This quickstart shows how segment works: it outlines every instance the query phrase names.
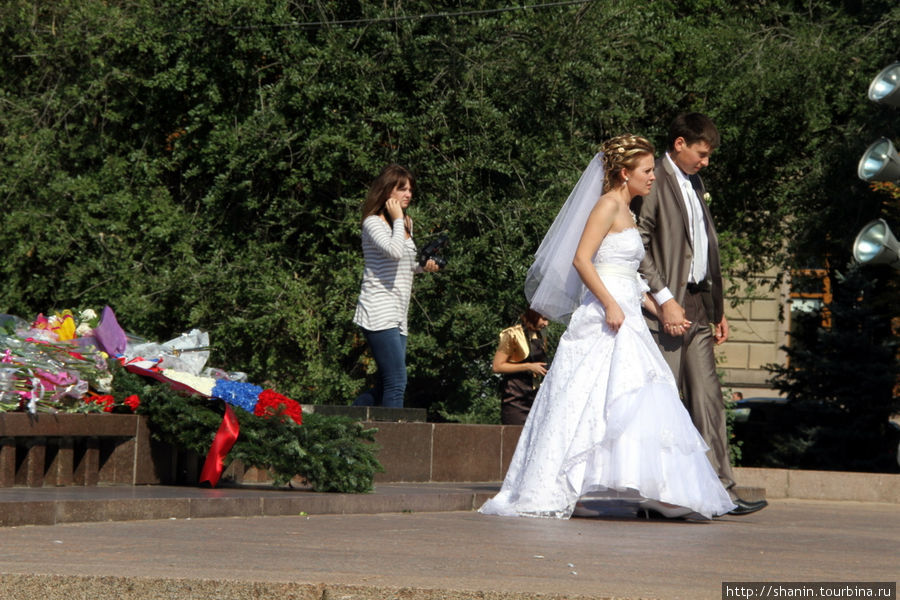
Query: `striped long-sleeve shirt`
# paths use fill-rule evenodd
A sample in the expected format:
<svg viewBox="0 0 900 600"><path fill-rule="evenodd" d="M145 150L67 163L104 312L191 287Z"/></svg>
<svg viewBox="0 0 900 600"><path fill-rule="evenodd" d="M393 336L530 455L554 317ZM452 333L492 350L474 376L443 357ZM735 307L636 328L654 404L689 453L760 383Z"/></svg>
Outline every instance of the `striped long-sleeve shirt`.
<svg viewBox="0 0 900 600"><path fill-rule="evenodd" d="M413 274L423 271L416 261L416 248L412 238L406 238L403 218L396 219L391 227L379 216L369 216L362 223L362 245L365 264L360 294L353 322L369 331L379 331L399 326L401 335L408 335L407 324L407 314L411 293Z"/></svg>

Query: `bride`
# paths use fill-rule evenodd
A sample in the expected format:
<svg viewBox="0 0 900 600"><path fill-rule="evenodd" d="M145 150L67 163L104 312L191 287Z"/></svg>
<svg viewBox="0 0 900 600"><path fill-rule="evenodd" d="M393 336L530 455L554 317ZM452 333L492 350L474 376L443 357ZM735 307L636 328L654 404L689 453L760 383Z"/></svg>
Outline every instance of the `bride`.
<svg viewBox="0 0 900 600"><path fill-rule="evenodd" d="M674 378L644 322L641 305L655 315L658 308L645 293L648 289L636 272L645 251L629 206L633 197L647 195L654 181L654 147L644 138L625 134L608 140L591 162L543 240L527 277L526 292L532 308L556 321L569 323L524 427L500 492L478 510L484 514L563 518L591 512L577 503L584 498L626 499L666 516L707 519L735 508L706 457L707 447L680 400Z"/></svg>

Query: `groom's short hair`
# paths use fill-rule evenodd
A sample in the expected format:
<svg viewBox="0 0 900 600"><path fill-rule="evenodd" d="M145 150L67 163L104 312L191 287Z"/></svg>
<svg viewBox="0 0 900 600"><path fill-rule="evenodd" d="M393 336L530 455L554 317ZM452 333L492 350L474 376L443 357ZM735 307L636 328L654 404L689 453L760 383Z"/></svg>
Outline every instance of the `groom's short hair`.
<svg viewBox="0 0 900 600"><path fill-rule="evenodd" d="M715 149L720 144L720 138L718 130L712 120L704 114L694 112L680 114L673 120L669 128L668 149L673 151L675 141L680 137L684 138L685 142L689 145L702 141L708 143L711 149Z"/></svg>

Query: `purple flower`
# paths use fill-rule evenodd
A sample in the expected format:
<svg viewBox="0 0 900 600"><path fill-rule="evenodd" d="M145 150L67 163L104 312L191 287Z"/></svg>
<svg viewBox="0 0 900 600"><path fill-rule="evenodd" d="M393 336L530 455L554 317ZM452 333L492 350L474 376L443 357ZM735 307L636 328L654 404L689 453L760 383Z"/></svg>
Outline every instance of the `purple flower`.
<svg viewBox="0 0 900 600"><path fill-rule="evenodd" d="M247 383L231 381L223 379L219 379L214 386L211 395L253 414L260 393L264 390L262 387Z"/></svg>

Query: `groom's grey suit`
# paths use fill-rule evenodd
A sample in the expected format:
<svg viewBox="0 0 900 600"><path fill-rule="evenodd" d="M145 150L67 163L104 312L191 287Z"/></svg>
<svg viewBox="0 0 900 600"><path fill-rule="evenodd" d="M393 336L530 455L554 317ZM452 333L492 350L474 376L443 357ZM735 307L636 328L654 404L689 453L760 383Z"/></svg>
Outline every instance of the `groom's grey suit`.
<svg viewBox="0 0 900 600"><path fill-rule="evenodd" d="M646 253L639 268L654 294L667 287L693 324L684 336L671 336L662 331L659 320L648 316L648 325L676 379L684 401L695 425L710 448L709 459L725 487L730 489L735 483L730 463L725 422L725 411L720 382L717 375L714 352L715 340L709 324L719 324L724 314L723 289L717 236L708 207L704 201L705 188L700 177L696 174L689 177L702 206L708 239L708 264L706 281L699 286L688 286L693 249L689 226L689 217L672 164L664 156L657 160L655 169L656 181L649 195L632 201Z"/></svg>

